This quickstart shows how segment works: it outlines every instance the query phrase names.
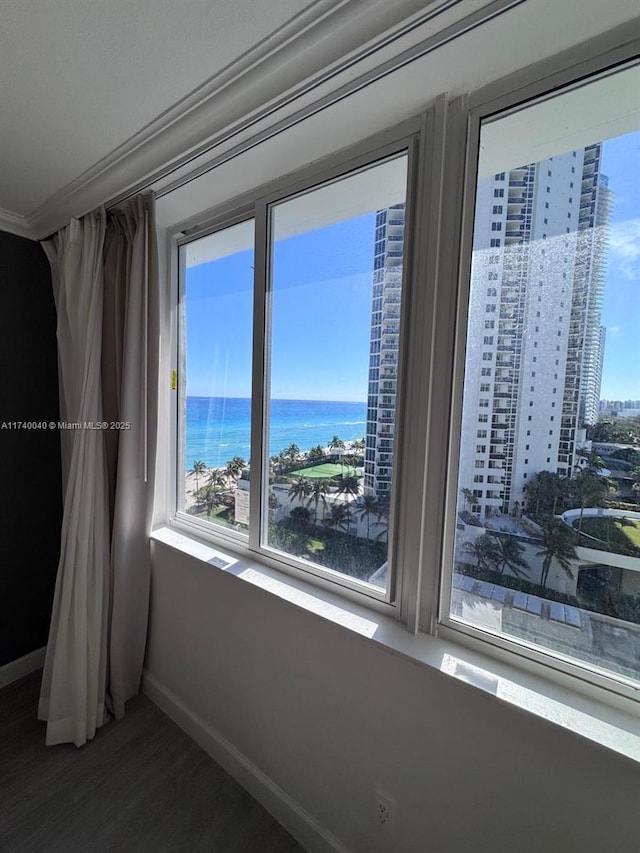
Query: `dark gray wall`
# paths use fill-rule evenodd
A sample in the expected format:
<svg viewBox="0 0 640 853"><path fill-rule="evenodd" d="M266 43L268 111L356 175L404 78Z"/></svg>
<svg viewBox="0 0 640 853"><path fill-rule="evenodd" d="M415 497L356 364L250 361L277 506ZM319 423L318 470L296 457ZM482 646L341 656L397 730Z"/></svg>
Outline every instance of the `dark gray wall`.
<svg viewBox="0 0 640 853"><path fill-rule="evenodd" d="M0 666L18 658L46 644L59 551L61 520L61 482L60 441L57 429L31 430L5 428L13 421L57 421L59 415L55 309L48 261L38 242L0 232Z"/></svg>

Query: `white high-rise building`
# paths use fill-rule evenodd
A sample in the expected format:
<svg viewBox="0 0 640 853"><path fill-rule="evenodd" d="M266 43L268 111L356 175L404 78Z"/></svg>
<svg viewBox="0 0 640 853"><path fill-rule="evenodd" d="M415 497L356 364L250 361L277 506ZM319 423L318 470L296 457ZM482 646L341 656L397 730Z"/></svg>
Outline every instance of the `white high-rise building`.
<svg viewBox="0 0 640 853"><path fill-rule="evenodd" d="M405 204L400 204L377 212L376 219L369 370L365 468L365 493L382 498L390 497L394 438L399 342L402 274L405 218Z"/></svg>
<svg viewBox="0 0 640 853"><path fill-rule="evenodd" d="M600 313L610 213L610 192L600 172L601 145L595 145L479 180L477 197L460 461L460 503L481 516L489 512L515 512L522 506L526 481L541 469L571 475L575 462L574 455L585 426L597 419L604 344Z"/></svg>

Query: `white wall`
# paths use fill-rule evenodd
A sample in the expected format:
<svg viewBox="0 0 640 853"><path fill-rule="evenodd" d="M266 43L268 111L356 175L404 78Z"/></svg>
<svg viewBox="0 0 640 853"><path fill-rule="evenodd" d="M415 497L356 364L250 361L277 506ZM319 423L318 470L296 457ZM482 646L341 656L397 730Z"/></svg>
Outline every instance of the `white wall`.
<svg viewBox="0 0 640 853"><path fill-rule="evenodd" d="M574 853L634 853L638 850L640 771L637 765L452 678L409 661L222 571L154 542L151 619L146 670L181 701L189 711L222 736L353 853ZM392 839L375 825L373 791L376 784L397 800L396 823Z"/></svg>

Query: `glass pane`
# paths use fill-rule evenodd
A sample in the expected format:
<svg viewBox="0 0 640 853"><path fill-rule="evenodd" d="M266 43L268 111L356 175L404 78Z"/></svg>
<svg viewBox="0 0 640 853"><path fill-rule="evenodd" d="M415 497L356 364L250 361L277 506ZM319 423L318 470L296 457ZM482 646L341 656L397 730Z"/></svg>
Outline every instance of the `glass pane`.
<svg viewBox="0 0 640 853"><path fill-rule="evenodd" d="M184 245L180 253L183 287L182 297L180 403L179 411L180 437L178 483L178 509L212 524L247 532L249 519L249 459L251 420L251 398L254 236L253 219Z"/></svg>
<svg viewBox="0 0 640 853"><path fill-rule="evenodd" d="M640 78L637 67L591 83L482 125L468 322L451 616L472 625L635 680L640 678L640 381L638 372L640 331L640 131L637 94Z"/></svg>
<svg viewBox="0 0 640 853"><path fill-rule="evenodd" d="M399 345L406 191L407 158L404 154L272 207L272 239L270 365L266 435L269 457L268 517L265 542L275 549L386 590L388 579L388 527L393 471L396 388Z"/></svg>

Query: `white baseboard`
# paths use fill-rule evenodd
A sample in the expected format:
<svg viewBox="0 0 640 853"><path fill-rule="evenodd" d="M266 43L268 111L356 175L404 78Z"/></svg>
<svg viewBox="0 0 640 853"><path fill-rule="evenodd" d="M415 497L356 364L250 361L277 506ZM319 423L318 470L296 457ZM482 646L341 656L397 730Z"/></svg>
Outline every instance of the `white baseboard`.
<svg viewBox="0 0 640 853"><path fill-rule="evenodd" d="M42 668L44 662L46 647L42 647L16 660L10 662L0 667L0 689L23 677L37 671Z"/></svg>
<svg viewBox="0 0 640 853"><path fill-rule="evenodd" d="M142 690L152 701L191 737L246 790L259 801L290 834L310 853L351 853L331 833L319 825L317 821L218 732L188 708L182 701L146 670L143 675Z"/></svg>

